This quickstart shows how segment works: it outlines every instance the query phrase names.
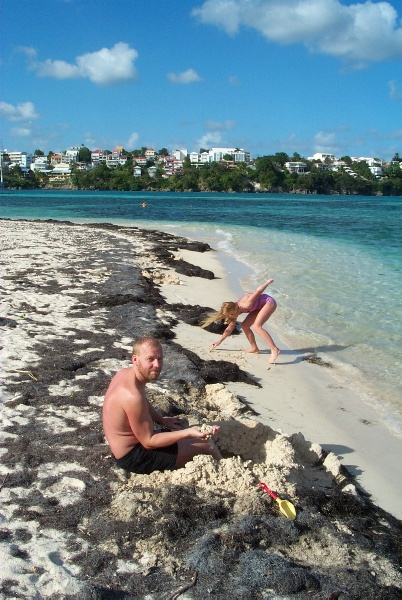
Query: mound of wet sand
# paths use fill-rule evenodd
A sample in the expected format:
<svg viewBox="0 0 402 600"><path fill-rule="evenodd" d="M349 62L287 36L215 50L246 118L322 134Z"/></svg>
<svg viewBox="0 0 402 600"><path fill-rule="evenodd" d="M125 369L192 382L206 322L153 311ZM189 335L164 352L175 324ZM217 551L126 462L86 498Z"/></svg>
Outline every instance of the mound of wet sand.
<svg viewBox="0 0 402 600"><path fill-rule="evenodd" d="M2 221L4 270L1 319L3 384L0 547L2 568L1 591L3 598L35 597L100 599L117 598L399 598L402 585L397 563L400 522L379 508L361 491L333 454L328 454L297 432L288 436L261 423L245 404L227 390L221 382L240 381L255 386L253 376L229 361L206 361L174 342L173 325L182 318L196 326L211 309L166 304L157 287L162 281L180 285L174 255L181 247L206 253L209 247L164 233L106 225L78 225L54 222ZM149 386L149 398L163 413L179 415L184 425L217 423L222 427L214 440L224 457L219 463L202 455L178 471L133 476L115 468L101 429L102 398L113 373L128 364L132 340L145 334L161 338L165 352L165 372L159 381ZM257 485L261 481L296 506L297 516L293 521L280 514L278 504ZM191 268L186 275L211 277Z"/></svg>

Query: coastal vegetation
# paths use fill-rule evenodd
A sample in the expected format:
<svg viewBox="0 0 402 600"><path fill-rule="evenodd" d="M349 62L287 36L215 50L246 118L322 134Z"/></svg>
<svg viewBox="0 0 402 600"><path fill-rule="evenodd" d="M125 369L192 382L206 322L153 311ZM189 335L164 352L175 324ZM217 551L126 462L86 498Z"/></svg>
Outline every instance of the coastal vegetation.
<svg viewBox="0 0 402 600"><path fill-rule="evenodd" d="M402 160L397 153L379 178L374 176L369 170L365 161L356 162L347 156L341 158L348 167L335 171L301 157L296 153L291 157L283 152L257 158L251 163L238 163L228 160L197 165L192 165L188 157L184 159L182 169L174 174L166 175L162 163L156 163L152 160L148 160L140 175L135 175L133 167L136 157L140 156L140 150L127 153L127 163L112 168L103 163L90 169L80 169L73 164L69 181L49 184L47 175L39 172L25 171L19 166L4 169L4 185L9 188L24 189L55 187L86 190L135 191L250 192L365 195L402 196ZM292 173L285 165L290 161L301 161L306 164L306 173Z"/></svg>

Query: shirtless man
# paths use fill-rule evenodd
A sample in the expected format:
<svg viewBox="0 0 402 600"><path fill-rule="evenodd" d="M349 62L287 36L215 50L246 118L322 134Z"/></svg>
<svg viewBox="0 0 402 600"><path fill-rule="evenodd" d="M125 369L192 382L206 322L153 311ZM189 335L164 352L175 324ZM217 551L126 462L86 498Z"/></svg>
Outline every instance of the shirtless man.
<svg viewBox="0 0 402 600"><path fill-rule="evenodd" d="M160 342L152 338L141 338L134 343L132 354L132 366L121 370L113 377L105 395L102 415L104 432L117 465L130 472L149 474L154 471L170 470L182 467L197 454L208 454L217 459L221 458L219 451L208 439L211 434L203 431L197 426L182 429L179 420L175 417L162 417L146 398L145 389L147 383L158 379L163 365L163 351ZM155 433L153 423L156 423L171 430ZM212 426L212 436L218 431L219 426Z"/></svg>

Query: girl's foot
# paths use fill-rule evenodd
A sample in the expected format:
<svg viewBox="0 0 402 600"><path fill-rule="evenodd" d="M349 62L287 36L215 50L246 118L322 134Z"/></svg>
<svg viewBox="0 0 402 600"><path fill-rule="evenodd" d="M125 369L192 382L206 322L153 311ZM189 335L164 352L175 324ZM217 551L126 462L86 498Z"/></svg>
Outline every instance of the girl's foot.
<svg viewBox="0 0 402 600"><path fill-rule="evenodd" d="M249 348L251 349L243 350L244 353L250 353L259 354L259 349L257 348L253 349L255 348Z"/></svg>
<svg viewBox="0 0 402 600"><path fill-rule="evenodd" d="M275 364L276 360L280 353L280 351L277 347L277 349L273 351L271 351L271 355L269 361L270 364Z"/></svg>

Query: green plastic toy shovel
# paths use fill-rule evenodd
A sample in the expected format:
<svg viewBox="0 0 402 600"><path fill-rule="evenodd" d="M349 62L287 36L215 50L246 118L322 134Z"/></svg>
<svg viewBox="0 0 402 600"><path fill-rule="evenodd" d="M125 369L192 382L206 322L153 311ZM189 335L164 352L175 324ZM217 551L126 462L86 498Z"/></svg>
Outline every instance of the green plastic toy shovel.
<svg viewBox="0 0 402 600"><path fill-rule="evenodd" d="M260 481L259 486L275 500L278 504L280 512L285 516L290 519L296 519L296 510L294 506L291 502L284 500L280 499L273 491L269 489L265 483L261 482Z"/></svg>

